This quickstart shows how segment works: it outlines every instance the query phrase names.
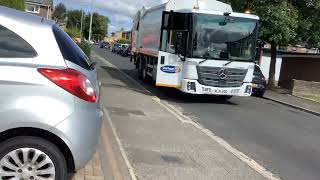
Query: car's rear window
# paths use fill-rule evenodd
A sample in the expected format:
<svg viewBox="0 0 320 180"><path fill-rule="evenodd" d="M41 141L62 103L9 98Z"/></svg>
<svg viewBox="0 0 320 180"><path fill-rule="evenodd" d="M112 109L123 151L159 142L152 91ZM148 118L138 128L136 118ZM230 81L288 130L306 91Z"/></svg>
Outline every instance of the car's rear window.
<svg viewBox="0 0 320 180"><path fill-rule="evenodd" d="M18 35L1 25L0 26L0 57L3 58L29 58L36 57L37 55L36 51L34 49L31 45Z"/></svg>
<svg viewBox="0 0 320 180"><path fill-rule="evenodd" d="M90 68L90 64L89 59L85 54L73 40L64 32L56 25L54 25L53 28L53 32L55 36L57 43L63 56L65 60L70 61L80 66L81 67L89 70Z"/></svg>

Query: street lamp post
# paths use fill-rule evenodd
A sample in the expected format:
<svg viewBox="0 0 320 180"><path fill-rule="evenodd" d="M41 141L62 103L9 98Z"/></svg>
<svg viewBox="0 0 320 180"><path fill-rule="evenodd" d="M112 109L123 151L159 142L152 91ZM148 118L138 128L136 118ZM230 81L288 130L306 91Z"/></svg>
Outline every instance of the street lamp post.
<svg viewBox="0 0 320 180"><path fill-rule="evenodd" d="M90 21L89 34L89 38L88 39L90 43L91 41L92 32L92 28L93 14L93 5L94 1L92 0L91 3L91 16Z"/></svg>
<svg viewBox="0 0 320 180"><path fill-rule="evenodd" d="M77 20L76 25L76 30L78 30L78 26L79 22Z"/></svg>
<svg viewBox="0 0 320 180"><path fill-rule="evenodd" d="M81 23L80 27L81 25L80 30L80 35L82 40L82 38L83 24L83 22L84 12L82 8L81 12L82 12L81 19Z"/></svg>

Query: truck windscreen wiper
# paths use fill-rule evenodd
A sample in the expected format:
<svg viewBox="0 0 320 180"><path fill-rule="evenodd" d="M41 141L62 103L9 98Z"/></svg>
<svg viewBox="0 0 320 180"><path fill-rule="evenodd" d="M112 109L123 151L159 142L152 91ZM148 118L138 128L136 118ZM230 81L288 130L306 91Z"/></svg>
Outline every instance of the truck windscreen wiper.
<svg viewBox="0 0 320 180"><path fill-rule="evenodd" d="M224 66L226 66L232 63L234 60L230 59L229 62L225 63Z"/></svg>

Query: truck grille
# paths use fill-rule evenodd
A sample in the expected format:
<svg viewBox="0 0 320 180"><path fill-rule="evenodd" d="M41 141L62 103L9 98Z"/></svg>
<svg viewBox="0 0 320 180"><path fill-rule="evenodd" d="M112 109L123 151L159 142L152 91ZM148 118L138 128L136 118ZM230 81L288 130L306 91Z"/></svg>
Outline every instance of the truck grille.
<svg viewBox="0 0 320 180"><path fill-rule="evenodd" d="M198 78L198 82L203 85L215 87L240 87L243 83L243 82L248 70L246 69L225 68L216 67L198 66L197 65Z"/></svg>

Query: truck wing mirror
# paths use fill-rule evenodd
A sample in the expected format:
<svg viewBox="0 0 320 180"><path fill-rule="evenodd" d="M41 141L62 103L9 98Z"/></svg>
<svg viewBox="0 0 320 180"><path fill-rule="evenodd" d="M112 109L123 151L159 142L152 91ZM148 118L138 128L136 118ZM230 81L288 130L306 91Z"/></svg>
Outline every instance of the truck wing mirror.
<svg viewBox="0 0 320 180"><path fill-rule="evenodd" d="M258 39L257 42L257 47L260 48L264 47L266 43L264 43L266 42L260 39Z"/></svg>

